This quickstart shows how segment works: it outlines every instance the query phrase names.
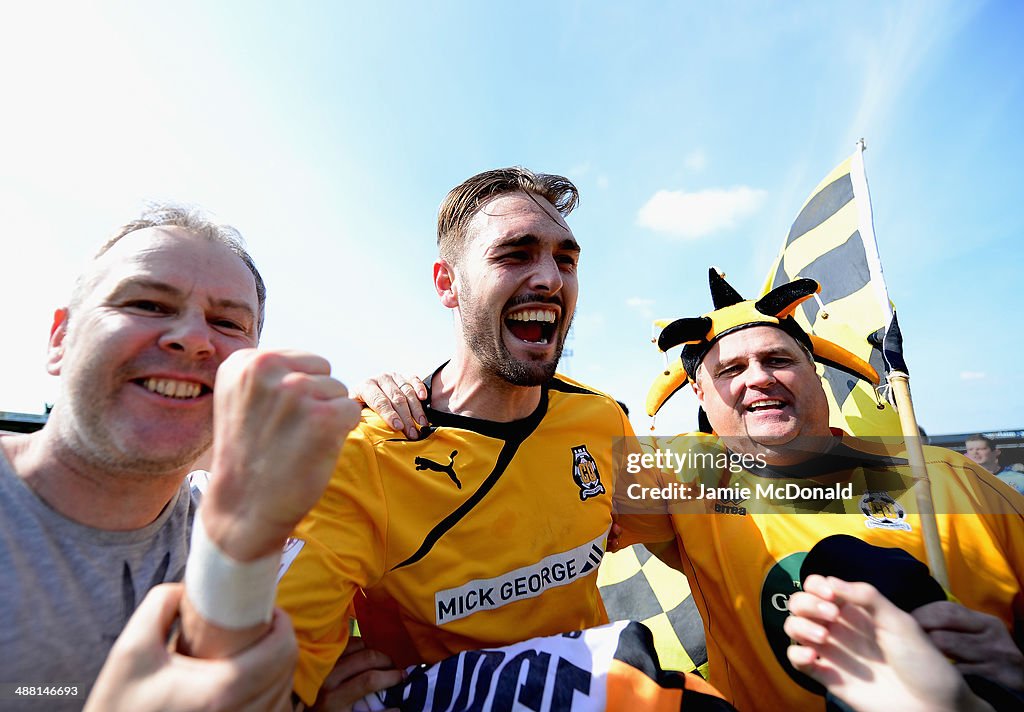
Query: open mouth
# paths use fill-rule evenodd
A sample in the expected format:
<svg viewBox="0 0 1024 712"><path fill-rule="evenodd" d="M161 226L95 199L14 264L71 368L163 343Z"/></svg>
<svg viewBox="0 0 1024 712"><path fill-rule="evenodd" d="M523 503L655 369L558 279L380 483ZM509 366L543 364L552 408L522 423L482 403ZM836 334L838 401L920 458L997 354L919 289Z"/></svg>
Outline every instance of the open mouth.
<svg viewBox="0 0 1024 712"><path fill-rule="evenodd" d="M768 411L775 411L783 409L786 405L784 401L776 399L767 399L757 401L746 408L747 411L752 413Z"/></svg>
<svg viewBox="0 0 1024 712"><path fill-rule="evenodd" d="M212 393L212 389L202 384L191 381L185 381L174 379L147 377L133 380L134 382L151 392L169 398L179 400L185 400L197 398L208 393Z"/></svg>
<svg viewBox="0 0 1024 712"><path fill-rule="evenodd" d="M509 314L505 319L505 324L511 334L520 340L531 344L546 345L553 340L556 332L557 314L555 310L547 309L526 309Z"/></svg>

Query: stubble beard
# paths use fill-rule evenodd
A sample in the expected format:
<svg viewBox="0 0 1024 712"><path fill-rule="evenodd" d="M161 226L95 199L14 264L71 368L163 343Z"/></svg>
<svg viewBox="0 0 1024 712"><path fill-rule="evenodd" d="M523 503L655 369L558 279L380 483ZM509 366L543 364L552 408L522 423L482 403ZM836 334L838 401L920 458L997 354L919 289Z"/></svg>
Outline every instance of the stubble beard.
<svg viewBox="0 0 1024 712"><path fill-rule="evenodd" d="M135 434L116 431L120 428L116 412L118 406L113 398L102 396L82 387L66 387L62 393L64 403L57 403L51 416L55 420L60 439L78 460L84 461L89 467L105 471L112 475L149 477L162 475L186 469L212 444L212 423L205 428L198 442L192 447L179 447L158 456L144 443L134 442ZM88 378L72 379L79 382Z"/></svg>
<svg viewBox="0 0 1024 712"><path fill-rule="evenodd" d="M555 333L555 351L552 359L545 361L522 361L514 358L504 342L499 325L496 332L489 314L482 309L478 309L472 296L464 289L460 305L462 313L462 324L464 336L467 346L486 371L514 386L523 387L535 387L545 383L554 377L559 363L568 327Z"/></svg>

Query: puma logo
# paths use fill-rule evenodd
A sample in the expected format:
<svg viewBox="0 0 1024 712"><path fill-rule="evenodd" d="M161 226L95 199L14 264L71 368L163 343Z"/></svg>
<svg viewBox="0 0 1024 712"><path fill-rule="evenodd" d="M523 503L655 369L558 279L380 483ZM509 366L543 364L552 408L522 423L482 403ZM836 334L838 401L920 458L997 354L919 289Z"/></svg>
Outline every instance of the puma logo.
<svg viewBox="0 0 1024 712"><path fill-rule="evenodd" d="M462 485L458 478L454 469L454 460L458 453L458 450L453 450L450 456L450 461L448 465L444 465L440 464L424 457L416 457L414 461L417 471L427 470L445 473L456 485L458 489L462 489Z"/></svg>

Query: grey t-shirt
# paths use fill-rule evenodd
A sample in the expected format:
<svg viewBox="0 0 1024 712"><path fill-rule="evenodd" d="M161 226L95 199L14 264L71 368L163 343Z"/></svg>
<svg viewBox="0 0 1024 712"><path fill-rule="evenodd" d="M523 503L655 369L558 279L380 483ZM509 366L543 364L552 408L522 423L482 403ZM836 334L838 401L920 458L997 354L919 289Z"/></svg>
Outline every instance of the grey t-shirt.
<svg viewBox="0 0 1024 712"><path fill-rule="evenodd" d="M114 532L91 528L67 519L49 507L15 473L0 450L0 710L76 710L82 707L115 639L147 592L158 583L182 580L187 556L191 524L198 503L186 483L154 522L138 531ZM78 686L78 696L72 699L48 695L29 697L15 695L16 686L69 686Z"/></svg>

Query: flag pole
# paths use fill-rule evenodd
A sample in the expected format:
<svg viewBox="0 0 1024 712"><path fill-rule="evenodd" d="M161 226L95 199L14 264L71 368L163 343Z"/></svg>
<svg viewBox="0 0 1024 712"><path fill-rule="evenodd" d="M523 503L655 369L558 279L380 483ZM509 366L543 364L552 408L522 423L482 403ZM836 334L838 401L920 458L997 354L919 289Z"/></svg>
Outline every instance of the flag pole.
<svg viewBox="0 0 1024 712"><path fill-rule="evenodd" d="M932 485L925 462L925 452L921 445L921 435L910 394L910 372L903 358L903 337L891 305L878 252L878 242L875 238L863 155L867 147L862 137L857 143L857 150L851 175L856 174L865 199L858 207L867 213L862 214L860 224L870 235L863 235L868 265L883 311L889 318L882 350L886 365L886 376L893 396L913 479L913 490L921 520L921 535L925 542L925 552L932 575L944 589L949 590L949 577L935 513L935 505L932 499Z"/></svg>
<svg viewBox="0 0 1024 712"><path fill-rule="evenodd" d="M892 390L904 437L908 457L915 481L914 488L928 563L933 576L945 590L950 591L949 577L938 531L936 516L931 491L930 481L925 463L922 445L911 396L908 373L900 371L893 371L888 374L888 382Z"/></svg>
<svg viewBox="0 0 1024 712"><path fill-rule="evenodd" d="M860 222L872 234L864 236L870 271L877 272L877 279L871 279L878 291L877 295L884 313L889 314L890 320L886 329L883 346L883 354L887 367L887 380L893 396L914 481L914 488L928 565L933 576L946 591L950 590L948 573L939 535L930 482L922 447L919 428L914 411L909 382L909 371L902 354L902 337L896 316L892 311L881 270L881 264L877 252L877 242L873 232L873 220L871 216L870 193L867 189L866 176L863 165L863 154L866 149L866 142L862 138L857 142L856 167L854 171L863 183L863 193L866 198L867 219Z"/></svg>

